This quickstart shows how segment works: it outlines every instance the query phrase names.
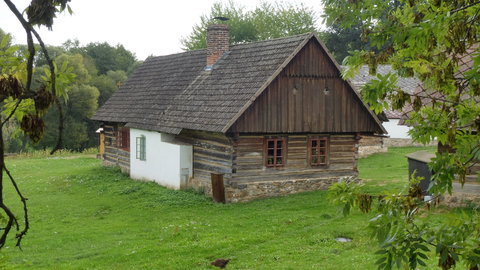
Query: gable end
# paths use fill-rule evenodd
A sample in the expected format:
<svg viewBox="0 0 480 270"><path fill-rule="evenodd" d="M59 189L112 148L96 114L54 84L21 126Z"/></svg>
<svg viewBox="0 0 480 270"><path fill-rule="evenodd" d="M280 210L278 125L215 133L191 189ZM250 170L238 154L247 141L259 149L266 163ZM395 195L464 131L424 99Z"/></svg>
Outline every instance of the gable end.
<svg viewBox="0 0 480 270"><path fill-rule="evenodd" d="M303 132L354 133L358 132L367 133L386 133L377 118L366 106L348 82L342 79L338 66L318 39L312 36L294 55L284 67L261 93L251 105L247 107L230 128L229 132L250 133L296 133Z"/></svg>

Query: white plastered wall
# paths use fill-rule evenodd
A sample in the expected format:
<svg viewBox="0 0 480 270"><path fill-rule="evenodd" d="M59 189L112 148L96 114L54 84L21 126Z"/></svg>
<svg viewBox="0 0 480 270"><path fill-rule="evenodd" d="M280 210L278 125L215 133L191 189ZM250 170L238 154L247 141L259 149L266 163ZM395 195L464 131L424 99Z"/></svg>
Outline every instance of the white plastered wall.
<svg viewBox="0 0 480 270"><path fill-rule="evenodd" d="M192 146L188 145L174 143L171 135L157 132L134 129L130 129L130 177L134 179L153 181L159 184L170 188L177 189L181 188L182 183L182 179L186 180L193 175ZM136 137L145 136L145 142L146 156L145 160L136 159Z"/></svg>
<svg viewBox="0 0 480 270"><path fill-rule="evenodd" d="M398 125L399 121L399 119L389 119L389 121L387 122L382 123L384 127L387 131L390 138L395 138L410 139L408 132L411 128L407 126L403 125Z"/></svg>

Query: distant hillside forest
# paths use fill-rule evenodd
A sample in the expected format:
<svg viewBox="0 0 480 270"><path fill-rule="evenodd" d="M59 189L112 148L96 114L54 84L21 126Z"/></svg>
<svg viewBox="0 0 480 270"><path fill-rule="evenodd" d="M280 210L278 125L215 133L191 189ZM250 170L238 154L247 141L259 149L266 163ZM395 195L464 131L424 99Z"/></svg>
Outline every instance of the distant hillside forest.
<svg viewBox="0 0 480 270"><path fill-rule="evenodd" d="M67 87L68 99L62 101L65 119L64 124L63 148L76 151L98 146L98 135L94 134L99 124L89 119L104 102L121 86L140 63L136 58L135 54L120 45L113 46L107 43L90 43L83 46L77 41L68 40L61 46L48 46L49 55L55 60L57 67L61 67L64 63L73 68L72 72L76 75L75 83ZM58 111L54 105L45 117L45 132L41 141L34 145L20 130L17 121L10 121L5 132L6 152L22 152L43 149L52 149L56 144L58 133ZM43 53L37 53L35 60L35 76L42 76L46 61ZM0 41L6 33L0 29ZM21 50L26 50L26 45L20 45Z"/></svg>

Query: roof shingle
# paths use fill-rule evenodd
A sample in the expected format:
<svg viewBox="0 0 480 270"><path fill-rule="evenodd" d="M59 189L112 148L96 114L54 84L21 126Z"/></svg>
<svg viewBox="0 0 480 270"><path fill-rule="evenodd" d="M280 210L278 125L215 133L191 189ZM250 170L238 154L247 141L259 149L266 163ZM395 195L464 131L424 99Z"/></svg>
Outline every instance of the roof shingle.
<svg viewBox="0 0 480 270"><path fill-rule="evenodd" d="M310 38L313 34L304 34L295 36L232 46L229 51L215 64L212 70L205 71L206 50L191 51L172 55L148 58L144 63L131 77L97 112L92 118L93 120L125 123L129 127L152 130L177 134L184 128L211 131L222 131L229 122L254 95L257 91L268 79L301 44Z"/></svg>

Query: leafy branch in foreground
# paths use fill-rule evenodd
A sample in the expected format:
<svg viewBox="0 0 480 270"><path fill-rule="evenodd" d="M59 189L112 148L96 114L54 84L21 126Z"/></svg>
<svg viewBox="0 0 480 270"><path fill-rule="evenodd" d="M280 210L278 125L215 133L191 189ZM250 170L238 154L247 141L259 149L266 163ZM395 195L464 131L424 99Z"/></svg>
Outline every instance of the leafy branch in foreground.
<svg viewBox="0 0 480 270"><path fill-rule="evenodd" d="M62 91L58 91L57 86L67 84L73 77L68 74L58 73L54 64L50 58L44 43L33 26L42 25L52 28L54 15L66 8L69 0L51 0L41 1L33 0L26 10L28 20L24 18L11 0L3 0L22 25L27 34L27 53L14 46L10 47L10 38L7 34L0 43L0 103L2 104L0 128L0 201L0 215L1 221L0 248L4 247L11 229L16 229L16 244L19 248L23 238L29 230L29 223L27 203L27 199L21 192L14 178L6 166L4 157L5 149L3 134L5 124L14 117L21 122L20 126L24 133L34 142L38 142L42 137L44 130L43 114L55 103L61 112L61 108L58 98ZM4 184L4 171L7 175L23 205L24 219L23 229L17 218L5 201ZM34 59L36 51L34 44L34 37L38 42L49 67L49 77L38 82L34 81ZM60 116L59 137L57 147L54 151L61 146L63 123ZM6 215L5 219L2 214Z"/></svg>
<svg viewBox="0 0 480 270"><path fill-rule="evenodd" d="M357 209L364 213L375 212L375 217L370 220L368 226L372 233L372 237L378 241L379 249L376 253L379 257L376 263L379 269L407 268L416 269L421 266L427 267L427 261L432 258L432 253L438 257L438 266L442 269L449 269L463 262L471 270L477 270L480 264L480 213L477 209L474 213L464 214L459 218L435 224L423 216L428 215L430 209L436 205L439 197L423 197L419 184L421 178L412 175L410 182L405 191L395 194L371 195L363 192L361 184L351 179L343 179L329 188L329 195L336 204L340 206L344 215L348 215L352 210Z"/></svg>
<svg viewBox="0 0 480 270"><path fill-rule="evenodd" d="M438 151L429 166L433 172L430 193L437 197L447 192L452 193L453 182L457 180L463 185L467 176L480 161L480 0L431 1L423 0L397 0L393 1L377 0L323 0L326 23L330 25L336 24L348 28L361 22L362 40L369 43L373 49L352 51L343 63L349 66L343 73L345 78L351 77L363 65L368 65L371 74L375 76L378 64L390 64L394 72L379 76L361 89L363 99L377 113L387 109L408 111L406 123L412 127L410 134L414 141L426 144L438 140ZM378 216L369 223L375 232L374 236L379 240L381 259L376 262L381 269L399 268L403 265L411 269L422 266L430 254L428 250L433 246L438 260L438 265L443 269L450 269L462 261L470 269L479 269L480 248L478 211L454 224L450 221L442 220L443 225L435 227L427 219L419 218L419 213L424 213L425 203L420 199L416 199L408 193L385 196L377 201ZM409 92L397 86L397 78L414 76L422 82L414 91ZM343 188L349 191L355 188Z"/></svg>

